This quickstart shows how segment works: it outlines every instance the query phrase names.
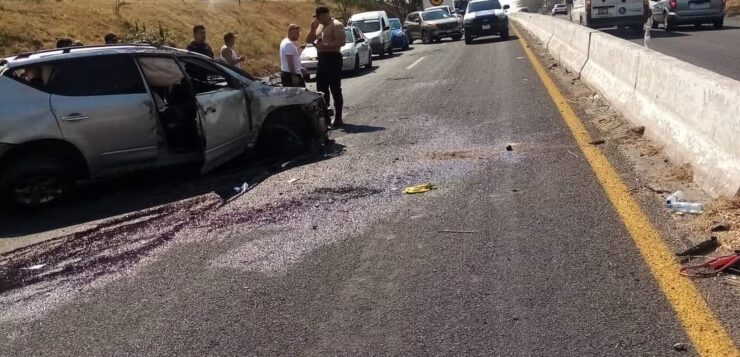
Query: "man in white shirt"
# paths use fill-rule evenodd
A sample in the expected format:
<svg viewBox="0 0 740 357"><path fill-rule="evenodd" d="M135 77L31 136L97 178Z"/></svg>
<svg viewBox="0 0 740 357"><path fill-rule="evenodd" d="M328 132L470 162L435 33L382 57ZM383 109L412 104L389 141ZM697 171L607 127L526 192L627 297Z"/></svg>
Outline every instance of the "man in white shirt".
<svg viewBox="0 0 740 357"><path fill-rule="evenodd" d="M283 87L306 87L303 77L305 74L305 69L302 68L300 57L300 52L293 41L297 41L300 35L300 26L291 23L288 28L288 37L284 38L280 45L281 80Z"/></svg>

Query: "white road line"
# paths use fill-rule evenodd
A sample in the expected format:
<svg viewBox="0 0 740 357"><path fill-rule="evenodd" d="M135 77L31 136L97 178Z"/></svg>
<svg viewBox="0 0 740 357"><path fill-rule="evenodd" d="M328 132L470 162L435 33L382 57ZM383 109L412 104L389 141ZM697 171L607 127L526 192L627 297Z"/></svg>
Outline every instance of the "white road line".
<svg viewBox="0 0 740 357"><path fill-rule="evenodd" d="M411 69L419 63L424 59L425 59L425 56L420 58L405 69L409 70Z"/></svg>

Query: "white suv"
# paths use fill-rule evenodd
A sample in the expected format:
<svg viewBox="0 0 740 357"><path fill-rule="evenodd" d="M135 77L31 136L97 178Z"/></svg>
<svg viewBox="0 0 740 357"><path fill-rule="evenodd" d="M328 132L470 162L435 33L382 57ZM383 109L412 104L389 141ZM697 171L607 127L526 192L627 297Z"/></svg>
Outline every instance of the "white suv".
<svg viewBox="0 0 740 357"><path fill-rule="evenodd" d="M591 28L598 28L615 27L624 28L628 27L638 32L643 31L643 26L650 12L648 0L574 0L572 9L570 15L570 20Z"/></svg>

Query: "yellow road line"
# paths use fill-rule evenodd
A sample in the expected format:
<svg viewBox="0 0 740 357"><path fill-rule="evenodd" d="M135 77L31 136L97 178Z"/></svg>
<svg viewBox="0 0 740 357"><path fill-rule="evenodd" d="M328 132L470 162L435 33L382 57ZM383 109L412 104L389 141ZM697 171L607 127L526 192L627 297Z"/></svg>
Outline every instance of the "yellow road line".
<svg viewBox="0 0 740 357"><path fill-rule="evenodd" d="M740 356L740 352L724 328L715 316L693 283L679 274L679 266L673 255L632 196L628 189L608 160L597 147L588 144L591 139L584 126L518 30L513 27L528 58L586 158L598 180L639 250L661 290L668 300L695 348L701 356Z"/></svg>

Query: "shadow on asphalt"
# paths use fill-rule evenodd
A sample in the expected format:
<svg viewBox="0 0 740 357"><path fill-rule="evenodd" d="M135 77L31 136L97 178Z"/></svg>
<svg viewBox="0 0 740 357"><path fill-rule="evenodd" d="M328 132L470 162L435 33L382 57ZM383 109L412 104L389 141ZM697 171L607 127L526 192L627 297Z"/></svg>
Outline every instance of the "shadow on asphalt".
<svg viewBox="0 0 740 357"><path fill-rule="evenodd" d="M514 35L510 35L509 39L505 40L500 37L488 37L478 38L474 39L472 43L469 45L480 45L494 43L513 41L518 40L518 37Z"/></svg>
<svg viewBox="0 0 740 357"><path fill-rule="evenodd" d="M359 71L358 72L350 71L343 72L342 77L344 79L361 77L375 72L379 67L380 66L374 65L370 68L363 68ZM312 82L316 82L316 77L312 77ZM374 62L377 59L373 59Z"/></svg>
<svg viewBox="0 0 740 357"><path fill-rule="evenodd" d="M109 180L81 185L76 195L65 202L41 210L20 212L0 212L0 239L9 239L130 213L214 192L225 202L236 195L235 187L239 187L246 183L252 188L271 176L288 169L333 158L342 155L345 146L335 143L323 148L320 153L299 157L286 157L275 159L249 162L244 159L236 159L204 176L199 176L197 170L192 168L169 169L165 171L156 171Z"/></svg>
<svg viewBox="0 0 740 357"><path fill-rule="evenodd" d="M380 127L365 125L357 125L346 123L344 123L340 130L343 132L351 134L365 133L369 133L381 131L385 130L385 127Z"/></svg>

